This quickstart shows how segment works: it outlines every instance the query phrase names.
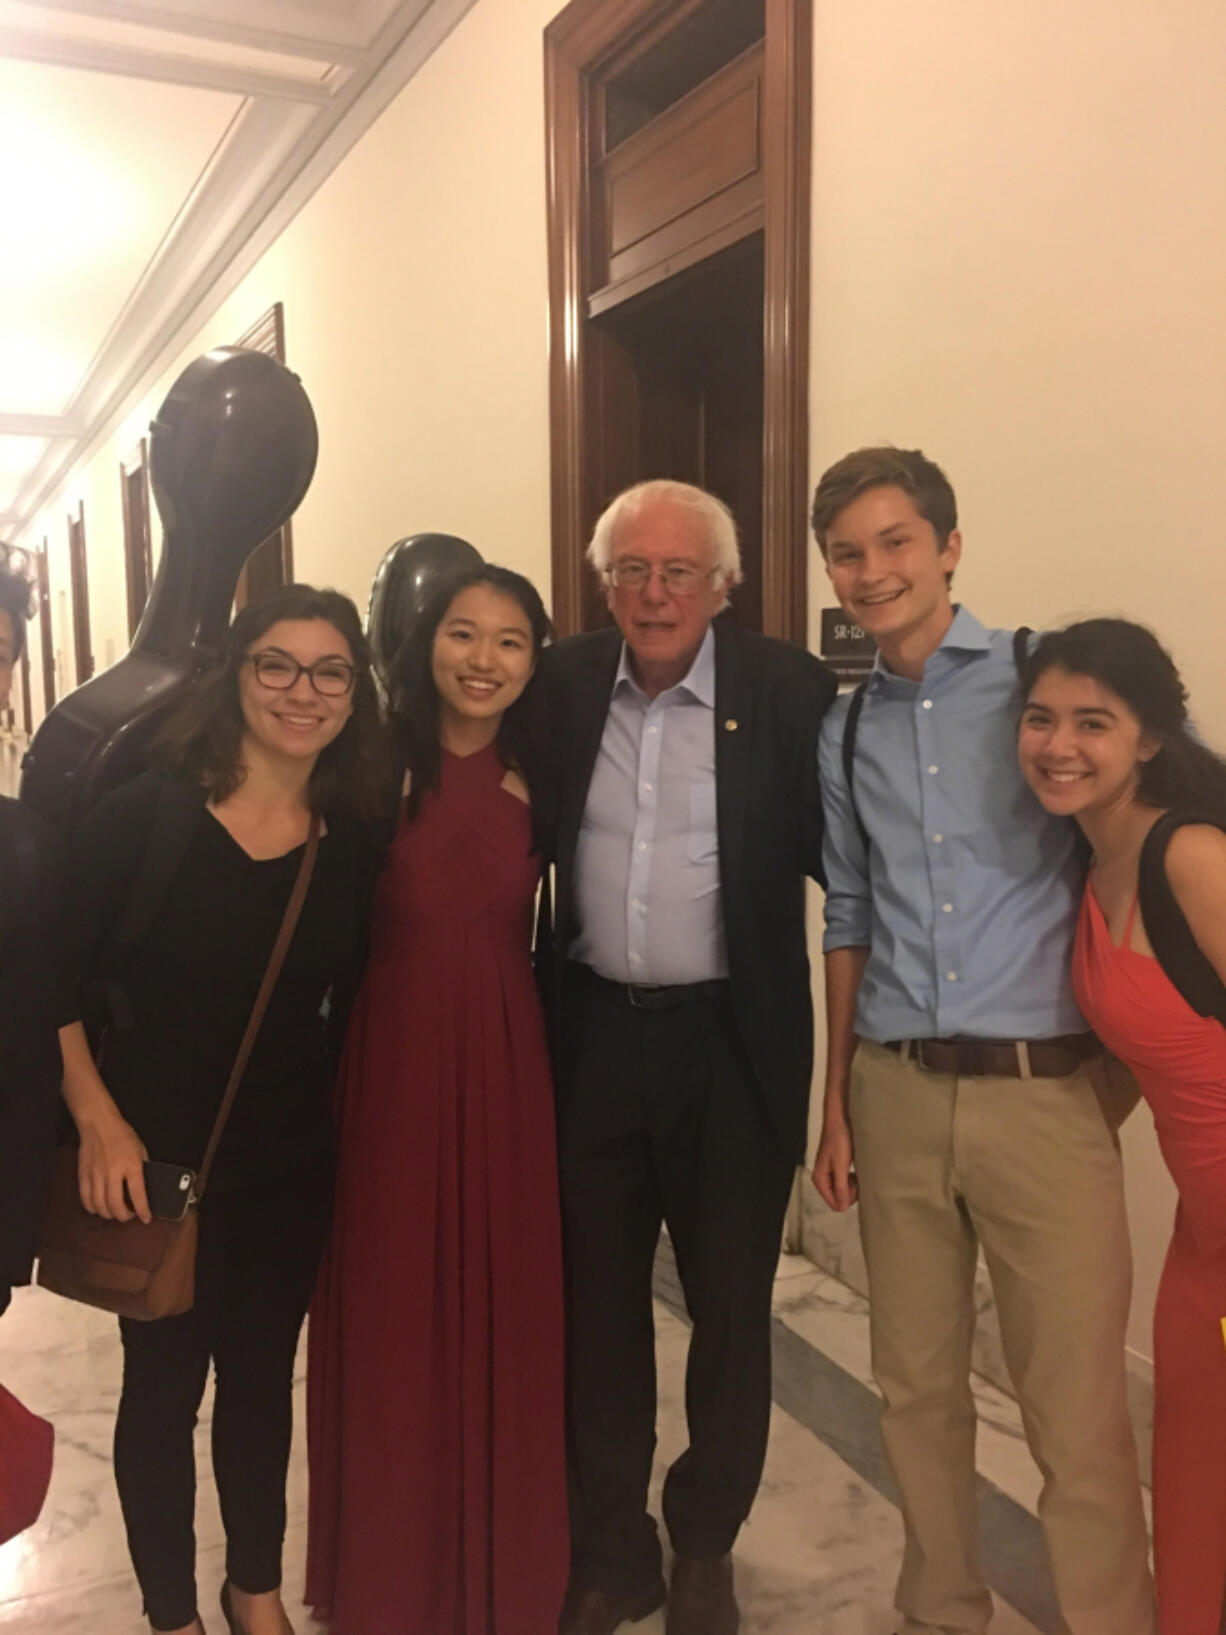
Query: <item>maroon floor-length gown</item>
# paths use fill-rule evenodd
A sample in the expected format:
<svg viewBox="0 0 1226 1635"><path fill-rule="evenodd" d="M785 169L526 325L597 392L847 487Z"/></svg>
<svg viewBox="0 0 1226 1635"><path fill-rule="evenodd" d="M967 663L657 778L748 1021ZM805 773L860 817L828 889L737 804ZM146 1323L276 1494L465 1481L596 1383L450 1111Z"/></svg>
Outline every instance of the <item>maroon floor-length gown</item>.
<svg viewBox="0 0 1226 1635"><path fill-rule="evenodd" d="M504 770L494 746L465 758L445 754L439 792L427 794L413 823L401 822L378 892L368 968L351 1023L341 1077L339 1182L334 1229L310 1319L309 1429L311 1479L307 1601L329 1617L333 1635L546 1635L557 1626L568 1566L563 1421L563 1322L553 1103L542 1019L530 961L531 914L540 865L531 854L529 807L502 786Z"/></svg>

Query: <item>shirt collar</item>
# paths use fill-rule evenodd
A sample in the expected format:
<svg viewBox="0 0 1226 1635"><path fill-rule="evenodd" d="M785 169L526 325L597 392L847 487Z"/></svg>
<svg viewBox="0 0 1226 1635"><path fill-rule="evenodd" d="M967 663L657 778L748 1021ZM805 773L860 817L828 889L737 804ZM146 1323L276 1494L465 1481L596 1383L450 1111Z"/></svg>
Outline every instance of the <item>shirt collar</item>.
<svg viewBox="0 0 1226 1635"><path fill-rule="evenodd" d="M992 643L988 631L964 605L956 604L951 624L936 651L965 652L988 652ZM870 684L874 689L885 681L903 679L896 676L885 666L879 649L875 656L870 676Z"/></svg>
<svg viewBox="0 0 1226 1635"><path fill-rule="evenodd" d="M697 702L711 709L715 707L715 642L713 625L709 627L686 675L670 691L676 691L683 688ZM623 640L620 658L613 689L615 695L625 684L643 697L643 691L635 679L630 664L630 655L628 645Z"/></svg>

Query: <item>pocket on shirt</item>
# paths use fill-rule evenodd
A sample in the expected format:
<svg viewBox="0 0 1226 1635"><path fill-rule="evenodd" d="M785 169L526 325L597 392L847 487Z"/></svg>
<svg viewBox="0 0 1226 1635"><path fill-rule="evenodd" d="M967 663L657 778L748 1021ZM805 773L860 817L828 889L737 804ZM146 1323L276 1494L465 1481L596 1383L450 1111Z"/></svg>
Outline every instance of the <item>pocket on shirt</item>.
<svg viewBox="0 0 1226 1635"><path fill-rule="evenodd" d="M716 793L714 781L690 786L690 826L687 853L690 862L698 864L710 863L718 860L718 836L716 810Z"/></svg>

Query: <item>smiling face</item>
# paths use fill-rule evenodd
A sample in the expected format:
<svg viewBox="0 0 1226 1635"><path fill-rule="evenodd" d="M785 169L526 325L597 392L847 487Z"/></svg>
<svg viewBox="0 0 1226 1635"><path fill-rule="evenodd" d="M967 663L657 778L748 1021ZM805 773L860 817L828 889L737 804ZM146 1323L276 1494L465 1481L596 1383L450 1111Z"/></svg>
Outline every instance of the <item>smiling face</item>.
<svg viewBox="0 0 1226 1635"><path fill-rule="evenodd" d="M953 617L947 578L960 560L961 538L955 529L942 546L933 525L921 515L910 496L900 487L884 484L860 494L836 515L825 535L827 571L841 606L888 654L905 642L937 648Z"/></svg>
<svg viewBox="0 0 1226 1635"><path fill-rule="evenodd" d="M437 629L432 652L432 674L440 701L441 725L445 732L449 723L487 721L495 727L508 707L521 695L536 665L532 631L528 616L513 597L482 582L465 588L453 599Z"/></svg>
<svg viewBox="0 0 1226 1635"><path fill-rule="evenodd" d="M352 675L353 657L347 640L334 625L323 619L277 621L252 643L239 673L239 700L245 728L244 738L275 757L314 758L339 735L353 712L352 688L338 695L321 695L305 672L299 673L291 686L284 690L262 683L251 660L257 655L274 654L299 666L333 667L338 678L344 665Z"/></svg>
<svg viewBox="0 0 1226 1635"><path fill-rule="evenodd" d="M684 679L714 617L720 612L727 598L726 580L716 568L716 550L700 516L665 498L646 505L616 529L608 566L613 570L639 563L651 570L641 587L608 585L607 598L609 607L632 654L638 679L649 689L661 690ZM665 582L661 570L672 565L690 567L702 576L694 594L677 595Z"/></svg>
<svg viewBox="0 0 1226 1635"><path fill-rule="evenodd" d="M1119 809L1135 800L1140 767L1159 751L1161 742L1143 729L1136 715L1118 695L1093 678L1055 667L1045 670L1029 691L1019 731L1019 760L1023 774L1045 808L1054 814L1073 817Z"/></svg>

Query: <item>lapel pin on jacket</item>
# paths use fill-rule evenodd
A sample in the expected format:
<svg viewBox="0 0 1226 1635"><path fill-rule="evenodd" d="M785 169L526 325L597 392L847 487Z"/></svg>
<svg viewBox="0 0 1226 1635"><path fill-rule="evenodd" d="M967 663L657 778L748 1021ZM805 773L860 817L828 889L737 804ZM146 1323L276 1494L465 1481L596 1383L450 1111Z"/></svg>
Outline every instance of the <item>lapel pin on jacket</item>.
<svg viewBox="0 0 1226 1635"><path fill-rule="evenodd" d="M727 718L724 723L725 730L729 732L733 732L737 730L738 726L738 721L734 718Z"/></svg>

